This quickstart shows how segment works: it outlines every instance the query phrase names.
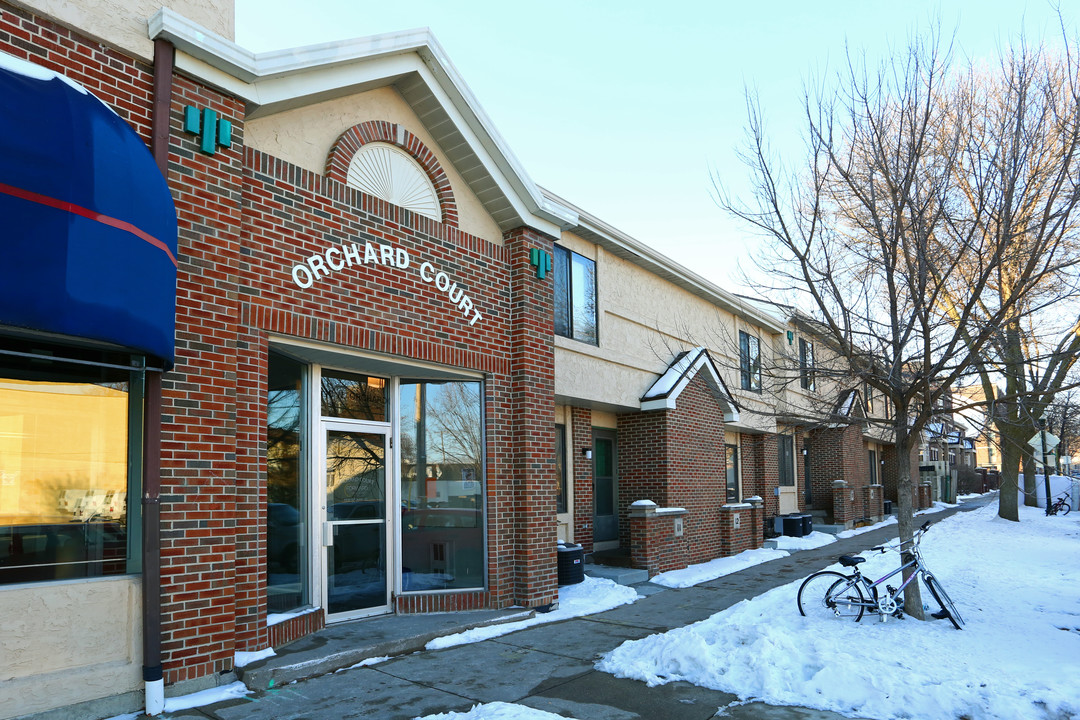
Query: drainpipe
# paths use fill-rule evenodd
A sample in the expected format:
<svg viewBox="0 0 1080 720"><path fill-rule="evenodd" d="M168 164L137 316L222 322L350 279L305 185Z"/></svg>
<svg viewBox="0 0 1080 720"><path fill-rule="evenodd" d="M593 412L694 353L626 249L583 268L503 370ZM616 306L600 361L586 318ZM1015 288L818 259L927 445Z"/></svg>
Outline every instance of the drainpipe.
<svg viewBox="0 0 1080 720"><path fill-rule="evenodd" d="M146 375L145 421L142 506L143 518L143 676L145 688L145 713L151 716L162 714L165 706L163 672L161 657L160 526L160 496L162 372L148 371ZM154 73L151 150L161 172L167 180L174 47L164 39L154 39Z"/></svg>

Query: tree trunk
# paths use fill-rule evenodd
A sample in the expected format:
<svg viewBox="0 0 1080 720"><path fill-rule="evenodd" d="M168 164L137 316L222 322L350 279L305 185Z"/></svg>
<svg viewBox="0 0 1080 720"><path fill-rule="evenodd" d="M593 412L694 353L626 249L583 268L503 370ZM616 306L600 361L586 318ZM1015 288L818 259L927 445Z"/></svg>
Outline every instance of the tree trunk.
<svg viewBox="0 0 1080 720"><path fill-rule="evenodd" d="M999 420L996 424L999 431L1001 463L1000 469L999 504L998 514L1001 518L1015 522L1019 521L1018 499L1019 473L1021 458L1020 446L1015 442L1017 433L1014 425Z"/></svg>
<svg viewBox="0 0 1080 720"><path fill-rule="evenodd" d="M1023 475L1024 505L1030 507L1038 507L1037 496L1037 491L1036 468L1033 454L1029 450L1023 454Z"/></svg>
<svg viewBox="0 0 1080 720"><path fill-rule="evenodd" d="M896 437L898 479L897 484L897 513L900 543L908 543L913 539L915 525L914 520L913 495L915 484L912 479L911 452L913 445L918 439L908 434L906 413L900 412L896 418L895 426L897 430ZM921 591L917 580L907 585L904 594L904 613L919 620L924 619ZM901 561L905 564L915 558L910 551L901 552ZM903 576L905 583L913 573L909 569L904 571ZM903 547L910 548L910 543Z"/></svg>

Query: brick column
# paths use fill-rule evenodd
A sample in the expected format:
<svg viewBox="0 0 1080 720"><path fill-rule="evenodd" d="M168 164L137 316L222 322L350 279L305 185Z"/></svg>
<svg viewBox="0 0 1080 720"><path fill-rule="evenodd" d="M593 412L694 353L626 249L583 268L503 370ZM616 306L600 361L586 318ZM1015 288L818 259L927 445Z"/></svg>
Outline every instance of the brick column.
<svg viewBox="0 0 1080 720"><path fill-rule="evenodd" d="M850 524L854 519L852 512L852 498L853 492L845 481L841 480L833 481L832 492L833 506L832 511L834 523L850 528Z"/></svg>
<svg viewBox="0 0 1080 720"><path fill-rule="evenodd" d="M557 598L557 541L554 406L553 278L538 279L530 261L530 251L535 248L550 254L553 246L552 239L531 229L520 228L505 235L511 267L511 318L510 416L514 424L504 436L509 438L510 447L506 449L513 475L508 484L516 490L516 505L511 521L517 530L512 534L515 601L525 607L543 607Z"/></svg>
<svg viewBox="0 0 1080 720"><path fill-rule="evenodd" d="M162 651L166 684L232 670L237 639L246 649L265 644L263 563L258 550L264 526L262 489L252 463L245 468L238 488L236 422L239 314L239 272L242 240L243 138L244 103L228 98L178 75L174 77L171 114L170 181L176 204L179 231L175 368L163 376L161 518ZM233 123L233 145L208 156L199 150L199 138L185 133L180 125L184 106L212 109Z"/></svg>
<svg viewBox="0 0 1080 720"><path fill-rule="evenodd" d="M629 509L628 518L631 556L633 567L646 570L650 578L662 572L685 568L688 564L689 541L683 524L683 533L677 536L677 525L685 520L686 510L658 509L655 503L647 500L633 502Z"/></svg>

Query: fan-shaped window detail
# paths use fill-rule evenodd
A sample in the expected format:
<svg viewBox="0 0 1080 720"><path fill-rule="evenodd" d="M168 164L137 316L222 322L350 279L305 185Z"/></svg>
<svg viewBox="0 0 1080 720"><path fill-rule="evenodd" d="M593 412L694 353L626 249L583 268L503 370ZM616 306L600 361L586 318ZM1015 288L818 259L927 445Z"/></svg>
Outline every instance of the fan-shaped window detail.
<svg viewBox="0 0 1080 720"><path fill-rule="evenodd" d="M410 155L388 143L372 142L364 145L355 153L348 167L346 182L351 186L376 197L441 222L440 204L435 188L425 172Z"/></svg>

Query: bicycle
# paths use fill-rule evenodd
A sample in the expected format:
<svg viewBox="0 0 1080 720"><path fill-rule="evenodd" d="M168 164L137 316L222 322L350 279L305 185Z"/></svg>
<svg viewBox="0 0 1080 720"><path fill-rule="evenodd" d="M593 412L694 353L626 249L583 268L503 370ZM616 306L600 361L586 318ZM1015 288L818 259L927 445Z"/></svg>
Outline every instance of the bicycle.
<svg viewBox="0 0 1080 720"><path fill-rule="evenodd" d="M1047 511L1047 515L1056 515L1059 513L1066 516L1071 510L1071 506L1065 501L1069 494L1065 493L1055 500Z"/></svg>
<svg viewBox="0 0 1080 720"><path fill-rule="evenodd" d="M921 577L931 594L941 607L941 611L933 613L932 617L939 619L948 618L957 630L962 629L964 622L960 614L940 583L926 566L919 548L922 537L932 524L928 520L915 534L912 540L886 546L877 546L870 549L883 554L888 551L902 552L909 543L913 559L881 578L872 582L861 574L857 565L867 559L857 555L844 555L839 558L840 565L853 569L851 576L832 570L821 571L810 576L800 586L797 597L797 603L801 615L849 618L859 622L867 610L878 613L881 623L891 617L902 618L903 592L916 577ZM907 569L913 569L910 577L897 588L885 584L885 592L880 592L879 587L889 579Z"/></svg>

